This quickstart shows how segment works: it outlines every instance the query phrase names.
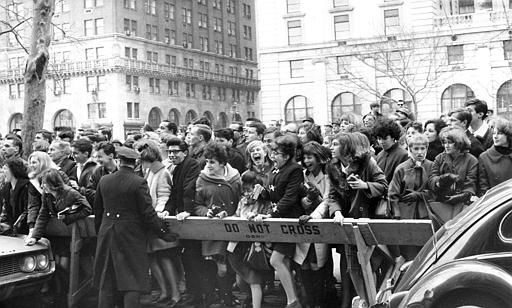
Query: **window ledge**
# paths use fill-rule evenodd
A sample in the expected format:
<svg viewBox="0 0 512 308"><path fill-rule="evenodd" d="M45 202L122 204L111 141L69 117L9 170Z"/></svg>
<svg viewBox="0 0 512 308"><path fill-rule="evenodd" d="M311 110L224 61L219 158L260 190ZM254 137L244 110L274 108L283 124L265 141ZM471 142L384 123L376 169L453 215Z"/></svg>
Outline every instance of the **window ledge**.
<svg viewBox="0 0 512 308"><path fill-rule="evenodd" d="M405 2L402 0L394 0L390 1L385 1L380 3L379 6L380 7L381 7L398 6L403 4Z"/></svg>
<svg viewBox="0 0 512 308"><path fill-rule="evenodd" d="M297 18L301 18L305 17L305 13L297 12L295 13L289 13L284 15L283 18L284 19Z"/></svg>
<svg viewBox="0 0 512 308"><path fill-rule="evenodd" d="M339 6L341 7L336 7L332 9L329 10L329 13L333 14L334 13L347 12L355 10L353 6Z"/></svg>

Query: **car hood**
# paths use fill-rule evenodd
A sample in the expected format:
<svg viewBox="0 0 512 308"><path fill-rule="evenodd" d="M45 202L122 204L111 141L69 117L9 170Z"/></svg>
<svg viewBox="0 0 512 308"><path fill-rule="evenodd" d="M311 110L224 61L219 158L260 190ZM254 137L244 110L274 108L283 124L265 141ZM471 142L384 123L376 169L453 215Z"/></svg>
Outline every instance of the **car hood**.
<svg viewBox="0 0 512 308"><path fill-rule="evenodd" d="M45 250L49 247L39 242L32 246L26 246L24 242L24 237L26 236L20 235L14 237L12 236L4 236L0 235L0 257L10 255L23 253L35 251Z"/></svg>
<svg viewBox="0 0 512 308"><path fill-rule="evenodd" d="M456 217L448 222L440 229L436 233L424 246L396 287L394 292L407 291L422 277L431 270L439 266L438 261L458 239L476 223L485 216L490 214L499 207L512 198L510 192L512 189L512 179L499 185L492 189L484 196L463 211Z"/></svg>

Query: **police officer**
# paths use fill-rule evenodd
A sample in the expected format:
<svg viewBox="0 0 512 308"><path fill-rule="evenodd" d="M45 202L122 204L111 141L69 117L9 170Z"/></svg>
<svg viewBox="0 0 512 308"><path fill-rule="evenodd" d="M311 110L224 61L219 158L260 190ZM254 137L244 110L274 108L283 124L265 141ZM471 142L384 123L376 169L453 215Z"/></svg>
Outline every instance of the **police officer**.
<svg viewBox="0 0 512 308"><path fill-rule="evenodd" d="M100 290L98 308L114 307L117 303L126 308L139 307L140 292L148 291L150 286L148 276L149 264L147 250L147 232L154 232L165 240L171 241L176 239L175 235L170 233L163 221L159 219L152 206L152 202L147 183L144 179L136 175L133 170L139 153L126 147L120 147L118 151L119 165L119 171L102 177L97 187L94 212L96 229L98 237L93 280L94 285Z"/></svg>

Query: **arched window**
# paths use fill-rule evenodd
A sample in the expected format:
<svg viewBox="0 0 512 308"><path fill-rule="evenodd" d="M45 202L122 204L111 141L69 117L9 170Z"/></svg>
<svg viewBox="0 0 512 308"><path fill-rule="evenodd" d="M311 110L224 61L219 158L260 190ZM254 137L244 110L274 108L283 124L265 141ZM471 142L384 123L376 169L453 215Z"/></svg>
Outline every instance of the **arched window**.
<svg viewBox="0 0 512 308"><path fill-rule="evenodd" d="M463 84L454 84L447 87L444 91L442 95L442 112L445 113L451 110L456 108L463 107L466 101L475 97L475 96L471 88Z"/></svg>
<svg viewBox="0 0 512 308"><path fill-rule="evenodd" d="M214 127L215 123L213 114L209 111L205 111L203 114L204 117L208 118L208 119L210 122L212 127Z"/></svg>
<svg viewBox="0 0 512 308"><path fill-rule="evenodd" d="M168 116L168 120L173 123L174 123L179 126L180 115L178 110L174 108L170 110Z"/></svg>
<svg viewBox="0 0 512 308"><path fill-rule="evenodd" d="M512 80L508 80L500 86L497 92L497 115L504 117L508 119L512 119Z"/></svg>
<svg viewBox="0 0 512 308"><path fill-rule="evenodd" d="M331 107L332 117L332 122L334 122L340 118L342 114L347 113L352 113L356 114L361 115L361 105L357 96L350 92L344 92L339 94L333 99Z"/></svg>
<svg viewBox="0 0 512 308"><path fill-rule="evenodd" d="M233 121L238 122L243 122L241 115L238 113L234 113L233 116Z"/></svg>
<svg viewBox="0 0 512 308"><path fill-rule="evenodd" d="M148 123L151 127L155 129L158 128L158 127L162 121L162 114L161 110L157 107L153 107L150 111L148 117Z"/></svg>
<svg viewBox="0 0 512 308"><path fill-rule="evenodd" d="M219 120L218 124L219 128L224 128L228 127L228 117L225 112L221 112L219 115Z"/></svg>
<svg viewBox="0 0 512 308"><path fill-rule="evenodd" d="M9 132L13 132L14 129L20 129L22 128L22 124L23 116L21 113L14 113L10 118L8 126L9 126Z"/></svg>
<svg viewBox="0 0 512 308"><path fill-rule="evenodd" d="M66 109L64 109L57 112L54 119L54 128L57 127L68 127L75 128L74 116L73 116L72 112Z"/></svg>
<svg viewBox="0 0 512 308"><path fill-rule="evenodd" d="M411 111L413 111L411 107L412 97L404 90L399 88L395 88L389 90L385 92L380 101L381 107L381 114L386 115L393 114L398 108L402 106L407 108Z"/></svg>
<svg viewBox="0 0 512 308"><path fill-rule="evenodd" d="M185 119L185 123L188 124L192 122L198 118L197 113L193 110L189 110L186 114Z"/></svg>
<svg viewBox="0 0 512 308"><path fill-rule="evenodd" d="M298 95L293 97L286 103L285 108L285 123L295 122L299 122L307 117L311 117L313 112L313 108L308 105L307 97Z"/></svg>

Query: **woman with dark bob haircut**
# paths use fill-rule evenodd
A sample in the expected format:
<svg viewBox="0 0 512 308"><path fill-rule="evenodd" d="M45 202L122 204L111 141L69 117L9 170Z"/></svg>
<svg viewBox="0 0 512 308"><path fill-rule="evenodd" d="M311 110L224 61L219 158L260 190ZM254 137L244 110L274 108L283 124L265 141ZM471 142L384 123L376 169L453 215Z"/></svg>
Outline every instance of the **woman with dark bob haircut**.
<svg viewBox="0 0 512 308"><path fill-rule="evenodd" d="M443 223L457 215L477 192L478 168L478 161L474 156L469 153L470 146L470 142L464 130L459 127L444 127L440 133L440 137L444 146L445 150L435 158L428 184L430 190L434 192L436 203L431 203L434 210L440 217Z"/></svg>
<svg viewBox="0 0 512 308"><path fill-rule="evenodd" d="M28 172L26 164L21 158L11 158L6 161L3 170L5 177L4 179L5 183L0 193L3 200L4 200L0 212L4 214L0 216L0 234L16 227L17 233L28 234L27 216L28 212L27 206L28 202L28 193L29 185ZM13 225L16 221L18 221L17 227Z"/></svg>
<svg viewBox="0 0 512 308"><path fill-rule="evenodd" d="M300 196L299 192L304 179L302 168L295 160L295 155L298 141L296 136L286 135L277 138L270 146L270 157L274 164L274 167L270 175L269 184L260 195L264 200L268 200L274 204L274 208L271 214L267 215L259 215L254 219L259 222L264 218L299 218L304 212L300 202ZM276 270L287 297L287 307L302 307L298 300L290 265L290 260L294 257L296 243L274 243L274 249L271 256L270 261L271 266ZM261 191L261 185L256 185L255 191Z"/></svg>
<svg viewBox="0 0 512 308"><path fill-rule="evenodd" d="M491 122L492 132L493 146L480 155L479 160L479 181L480 195L484 194L493 187L511 178L512 178L512 123L508 120L501 118L497 118Z"/></svg>
<svg viewBox="0 0 512 308"><path fill-rule="evenodd" d="M427 137L429 142L426 157L429 161L434 161L436 156L444 151L444 148L439 135L442 129L447 126L445 122L439 119L432 119L425 122L424 127L424 133Z"/></svg>

